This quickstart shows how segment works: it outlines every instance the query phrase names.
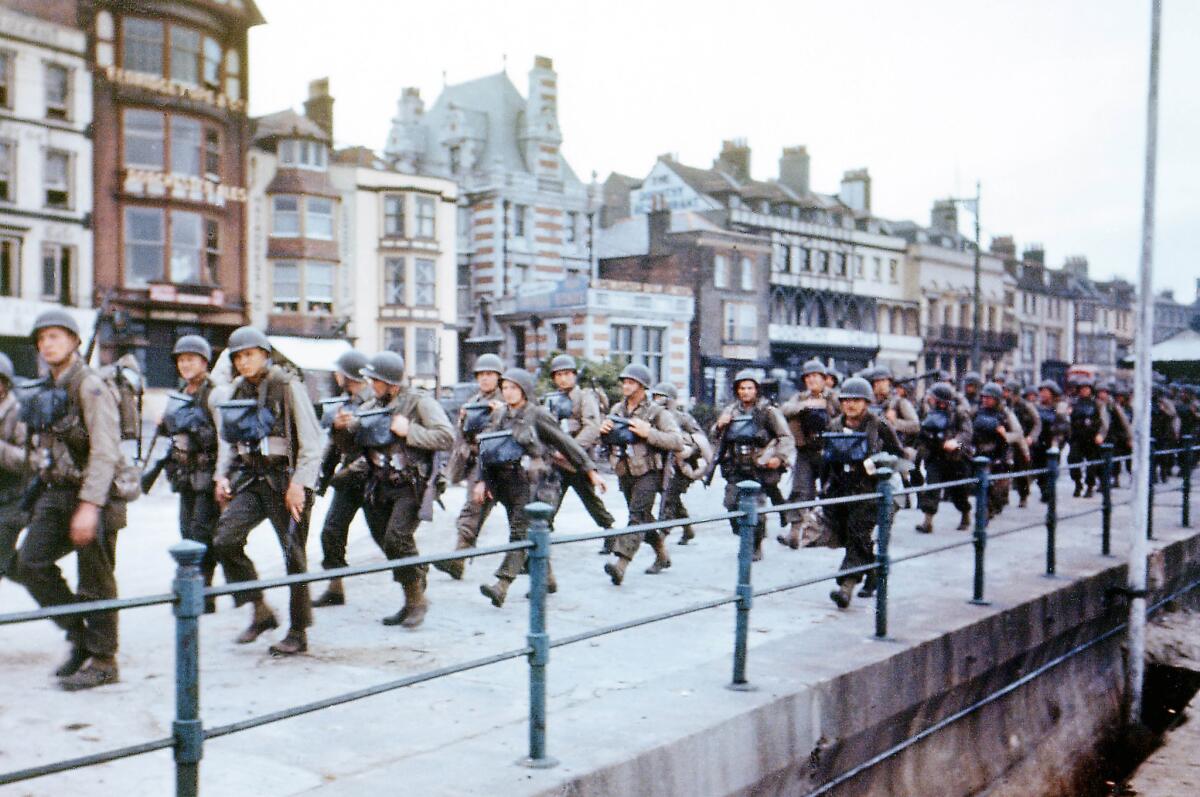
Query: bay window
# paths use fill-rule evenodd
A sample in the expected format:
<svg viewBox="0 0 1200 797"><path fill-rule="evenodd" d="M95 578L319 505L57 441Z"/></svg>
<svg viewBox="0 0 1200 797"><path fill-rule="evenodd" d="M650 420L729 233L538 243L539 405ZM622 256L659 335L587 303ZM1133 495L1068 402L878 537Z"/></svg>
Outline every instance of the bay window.
<svg viewBox="0 0 1200 797"><path fill-rule="evenodd" d="M436 304L436 265L434 259L416 258L415 263L414 294L415 305L432 306Z"/></svg>
<svg viewBox="0 0 1200 797"><path fill-rule="evenodd" d="M272 262L272 310L276 313L300 313L312 315L327 315L333 312L335 281L335 263L320 261L289 261Z"/></svg>
<svg viewBox="0 0 1200 797"><path fill-rule="evenodd" d="M141 288L153 282L168 282L177 284L216 285L220 256L220 226L218 221L197 212L131 206L124 209L124 279L126 287Z"/></svg>

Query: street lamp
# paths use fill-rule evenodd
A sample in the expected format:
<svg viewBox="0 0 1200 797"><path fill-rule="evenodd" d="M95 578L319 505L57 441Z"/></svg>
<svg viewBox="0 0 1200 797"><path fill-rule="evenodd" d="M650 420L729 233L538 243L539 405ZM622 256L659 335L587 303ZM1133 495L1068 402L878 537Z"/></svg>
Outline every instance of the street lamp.
<svg viewBox="0 0 1200 797"><path fill-rule="evenodd" d="M966 206L974 214L974 239L975 247L973 273L973 310L971 348L971 362L972 370L981 372L981 339L980 327L981 307L981 261L980 228L980 183L977 179L976 188L976 195L972 198L950 198L949 201Z"/></svg>

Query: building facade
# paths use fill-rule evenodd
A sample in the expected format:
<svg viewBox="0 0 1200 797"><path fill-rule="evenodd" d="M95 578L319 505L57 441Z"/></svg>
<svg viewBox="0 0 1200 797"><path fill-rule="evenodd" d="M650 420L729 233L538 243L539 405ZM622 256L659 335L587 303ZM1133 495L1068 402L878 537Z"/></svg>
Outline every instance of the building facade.
<svg viewBox="0 0 1200 797"><path fill-rule="evenodd" d="M1153 342L1157 343L1172 337L1182 331L1192 328L1195 318L1197 304L1187 305L1178 302L1175 298L1173 290L1168 289L1161 291L1154 299L1154 323ZM1200 302L1200 280L1197 280L1197 302Z"/></svg>
<svg viewBox="0 0 1200 797"><path fill-rule="evenodd" d="M102 327L101 346L105 360L129 351L137 355L152 387L175 384L172 344L182 334L200 334L219 348L233 329L247 321L245 258L246 157L250 135L246 104L248 82L247 29L264 21L252 0L189 0L167 4L150 0L92 0L80 3L81 23L89 34L93 79L94 227L109 233L95 238L94 249L95 292L110 308Z"/></svg>
<svg viewBox="0 0 1200 797"><path fill-rule="evenodd" d="M1045 253L1040 245L1030 245L1018 259L1015 242L1009 236L993 238L991 253L1004 259L1005 268L1015 280L1014 314L1017 342L1013 358L1013 374L1028 384L1034 384L1045 377L1061 382L1069 366L1074 349L1075 290L1072 277L1066 270L1047 268L1045 261Z"/></svg>
<svg viewBox="0 0 1200 797"><path fill-rule="evenodd" d="M92 120L92 88L87 57L87 38L75 23L74 4L49 2L41 5L15 4L24 11L0 6L0 349L11 357L19 374L34 375L37 367L28 334L38 313L54 305L65 306L76 316L87 342L91 338L94 319L92 275L92 143L88 133Z"/></svg>

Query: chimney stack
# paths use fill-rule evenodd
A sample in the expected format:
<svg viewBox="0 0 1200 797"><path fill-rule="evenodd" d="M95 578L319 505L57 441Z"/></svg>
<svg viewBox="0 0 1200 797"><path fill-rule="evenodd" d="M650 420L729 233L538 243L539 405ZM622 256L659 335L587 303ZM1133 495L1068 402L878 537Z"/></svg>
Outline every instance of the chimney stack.
<svg viewBox="0 0 1200 797"><path fill-rule="evenodd" d="M1063 269L1074 276L1081 278L1088 278L1088 261L1085 255L1073 255L1065 258Z"/></svg>
<svg viewBox="0 0 1200 797"><path fill-rule="evenodd" d="M713 163L713 168L722 171L740 181L746 181L750 179L750 161L751 151L745 139L723 140L720 153Z"/></svg>
<svg viewBox="0 0 1200 797"><path fill-rule="evenodd" d="M331 146L333 142L333 108L334 100L329 91L329 78L325 77L309 82L309 97L304 103L305 116L317 124L328 135Z"/></svg>
<svg viewBox="0 0 1200 797"><path fill-rule="evenodd" d="M845 171L839 193L839 199L855 211L869 214L871 209L871 181L867 168Z"/></svg>
<svg viewBox="0 0 1200 797"><path fill-rule="evenodd" d="M1015 259L1016 255L1016 247L1014 238L1011 236L997 236L992 238L990 249L991 253L1007 258Z"/></svg>
<svg viewBox="0 0 1200 797"><path fill-rule="evenodd" d="M931 227L936 231L944 234L957 235L958 231L957 204L951 199L944 200L935 200L931 214Z"/></svg>
<svg viewBox="0 0 1200 797"><path fill-rule="evenodd" d="M1031 243L1025 247L1022 257L1022 259L1028 262L1033 262L1043 266L1045 265L1045 251L1043 245L1039 243ZM1084 259L1085 267L1084 265L1086 275L1086 259Z"/></svg>
<svg viewBox="0 0 1200 797"><path fill-rule="evenodd" d="M779 182L788 188L801 195L809 193L810 189L809 173L810 169L810 158L804 145L790 147L784 147L779 163Z"/></svg>

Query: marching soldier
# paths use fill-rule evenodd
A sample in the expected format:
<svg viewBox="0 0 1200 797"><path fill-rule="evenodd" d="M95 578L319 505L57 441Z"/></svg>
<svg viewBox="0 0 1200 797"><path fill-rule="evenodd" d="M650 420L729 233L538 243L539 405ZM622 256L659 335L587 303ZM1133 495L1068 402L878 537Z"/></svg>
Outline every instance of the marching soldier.
<svg viewBox="0 0 1200 797"><path fill-rule="evenodd" d="M550 362L551 377L557 389L545 397L546 407L561 427L586 452L591 452L600 437L601 411L594 392L582 390L578 385L577 364L574 358L567 354L560 354ZM561 487L557 495L557 501L551 504L556 515L569 488L575 491L589 515L600 528L610 529L615 521L594 489L590 476L575 471L560 451L554 450L551 454L553 464L559 471ZM606 538L604 553L612 553L608 548L611 538Z"/></svg>
<svg viewBox="0 0 1200 797"><path fill-rule="evenodd" d="M1029 470L1032 466L1032 447L1041 434L1041 422L1037 411L1032 402L1023 396L1020 383L1010 379L1004 386L1004 395L1009 408L1019 424L1022 432L1020 439L1013 447L1014 470ZM1030 492L1031 476L1021 476L1014 480L1019 499L1019 507L1026 507Z"/></svg>
<svg viewBox="0 0 1200 797"><path fill-rule="evenodd" d="M120 449L119 413L115 394L79 355L80 333L77 323L64 309L51 309L38 316L31 333L39 354L49 367L50 377L25 418L37 469L37 494L25 539L18 552L15 576L42 607L118 598L114 568L117 536L126 519L125 502L117 497L117 477L124 464ZM71 644L71 654L55 673L66 691L75 691L117 682L118 619L115 611L55 619ZM73 552L77 555L78 579L77 592L71 592L56 561Z"/></svg>
<svg viewBox="0 0 1200 797"><path fill-rule="evenodd" d="M415 534L433 474L433 456L436 451L451 449L454 438L453 428L440 405L430 396L405 387L405 362L400 354L384 350L373 356L361 372L370 382L375 397L365 404L355 416L339 415L333 426L351 431L368 464L363 509L372 537L389 560L419 555ZM429 607L425 595L427 566L397 567L392 576L403 588L405 603L397 613L383 618L383 625L416 629L423 621Z"/></svg>
<svg viewBox="0 0 1200 797"><path fill-rule="evenodd" d="M920 420L913 405L896 391L893 375L889 368L881 367L874 370L869 380L872 388L874 401L882 412L884 420L891 428L904 446L912 446L920 429Z"/></svg>
<svg viewBox="0 0 1200 797"><path fill-rule="evenodd" d="M477 482L478 435L486 425L492 413L504 405L499 385L504 367L501 357L492 353L484 353L477 357L473 368L478 390L459 411L454 447L448 467L448 481L456 482L466 478L466 500L458 516L456 550L462 550L476 547L478 535L496 501L487 497L484 501L471 501ZM433 567L460 581L465 573L466 559L435 562Z"/></svg>
<svg viewBox="0 0 1200 797"><path fill-rule="evenodd" d="M783 472L795 454L795 440L781 412L766 399L759 396L759 381L753 370L746 369L737 373L734 379L735 400L722 411L715 424L715 436L719 436L717 460L726 481L724 506L731 511L736 509L738 498L737 483L748 478L766 487L777 486ZM765 516L760 515L755 538L754 561L762 559L762 542L765 536L766 524ZM734 532L738 531L735 520L730 522Z"/></svg>
<svg viewBox="0 0 1200 797"><path fill-rule="evenodd" d="M529 502L540 501L555 506L560 500L562 469L551 464L551 456L556 453L592 488L604 492L606 487L594 464L577 441L564 431L550 411L535 404L536 390L534 377L524 369L512 368L504 373L501 385L504 405L494 413L485 433L480 436L480 451L475 482L470 500L481 504L487 500L498 501L504 505L510 526L510 543L526 539L529 525L524 509ZM479 591L498 608L502 606L512 583L525 567L528 551L508 551L495 574L496 583L481 586ZM557 592L557 584L551 572L546 591Z"/></svg>
<svg viewBox="0 0 1200 797"><path fill-rule="evenodd" d="M831 367L826 369L824 374L825 386L830 391L836 391L842 380L842 373Z"/></svg>
<svg viewBox="0 0 1200 797"><path fill-rule="evenodd" d="M1107 410L1110 420L1105 442L1113 445L1114 455L1132 446L1133 433L1128 417L1114 397L1117 388L1113 382L1097 385L1096 396L1097 402ZM1119 462L1111 472L1111 486L1119 487Z"/></svg>
<svg viewBox="0 0 1200 797"><path fill-rule="evenodd" d="M654 522L653 510L656 497L662 489L662 474L666 457L684 449L683 436L672 414L664 408L650 401L647 395L652 379L649 369L639 364L629 364L621 371L620 378L623 397L601 424L600 432L609 447L611 464L628 507L630 526ZM617 587L622 583L627 567L639 548L644 537L657 554L654 563L646 570L647 574L657 574L670 567L671 563L662 534L656 531L619 536L613 543L613 557L603 568Z"/></svg>
<svg viewBox="0 0 1200 797"><path fill-rule="evenodd" d="M987 511L989 520L998 515L1006 504L1010 485L1009 480L1001 477L1011 470L1013 443L1023 438L1019 423L1005 405L1003 389L997 383L988 383L981 388L979 403L972 420L973 434L972 443L977 455L986 457L990 460L993 477L989 483Z"/></svg>
<svg viewBox="0 0 1200 797"><path fill-rule="evenodd" d="M701 479L713 457L713 451L706 435L693 416L678 403L678 391L671 382L662 382L654 387L651 396L656 403L672 412L684 438L684 449L672 455L673 459L664 470L665 485L659 514L661 520L678 519L687 519L689 515L682 498L694 481ZM679 545L686 545L695 537L691 524L684 526Z"/></svg>
<svg viewBox="0 0 1200 797"><path fill-rule="evenodd" d="M875 471L871 457L884 451L897 457L903 456L899 439L891 428L868 410L873 394L870 384L864 379L855 377L846 381L839 393L841 415L830 422L829 431L834 433L855 432L865 435L865 447L855 446L850 438L826 439L825 472L823 482L823 498L836 498L874 492L876 486L872 477ZM825 506L825 513L835 537L846 550L839 571L869 564L875 560L871 536L878 517L878 505L874 500ZM854 586L861 580L861 573L837 578L838 588L830 592L830 598L841 610L849 607Z"/></svg>
<svg viewBox="0 0 1200 797"><path fill-rule="evenodd" d="M832 390L826 385L826 369L819 360L813 359L804 363L802 370L804 390L796 393L784 403L781 409L793 438L796 452L789 503L814 500L817 493L817 483L822 467L822 443L820 435L839 412ZM779 535L776 540L796 550L800 544L803 510L793 510L787 514L791 529L786 537Z"/></svg>
<svg viewBox="0 0 1200 797"><path fill-rule="evenodd" d="M326 402L321 421L331 431L323 456L317 494L322 496L329 487L333 487L333 496L327 509L321 533L322 568L326 570L347 567L346 552L350 525L361 507L365 483L365 469L357 460L352 438L343 430L333 428L333 422L340 413L352 414L374 395L361 371L369 362L365 354L352 349L340 355L335 363L334 380L342 394L340 403ZM326 590L312 603L314 607L345 605L345 594L342 578L329 580Z"/></svg>
<svg viewBox="0 0 1200 797"><path fill-rule="evenodd" d="M979 372L975 371L969 371L964 375L963 382L963 388L961 392L964 399L972 411L979 405L980 394L983 384L983 379Z"/></svg>
<svg viewBox="0 0 1200 797"><path fill-rule="evenodd" d="M1151 423L1151 436L1154 440L1156 449L1173 448L1177 443L1181 425L1176 405L1161 385L1153 385L1152 390ZM1164 456L1155 456L1152 450L1151 473L1157 474L1161 483L1166 483L1170 476L1172 465L1171 458Z"/></svg>
<svg viewBox="0 0 1200 797"><path fill-rule="evenodd" d="M1038 384L1038 403L1036 407L1040 422L1040 433L1031 450L1031 464L1034 469L1045 469L1048 465L1050 448L1061 450L1070 432L1070 411L1068 403L1063 399L1063 391L1054 380L1047 379ZM1048 502L1049 484L1049 474L1038 475L1038 484L1042 503Z"/></svg>
<svg viewBox="0 0 1200 797"><path fill-rule="evenodd" d="M1068 457L1068 464L1097 460L1100 455L1100 447L1107 435L1110 421L1107 407L1097 402L1094 396L1094 379L1086 374L1073 377L1076 394L1071 406L1070 415L1070 449ZM1094 484L1098 477L1099 465L1090 465L1085 468L1073 467L1071 472L1075 485L1074 496L1092 497Z"/></svg>
<svg viewBox="0 0 1200 797"><path fill-rule="evenodd" d="M1123 382L1117 382L1113 391L1114 401L1111 409L1116 423L1115 414L1118 409L1124 419L1126 428L1132 430L1133 423L1131 402L1132 396L1132 390L1129 385ZM1124 465L1117 463L1113 472L1113 486L1119 487L1120 481L1120 474L1123 468L1127 473L1132 474L1132 459L1124 460ZM1130 433L1129 438L1121 444L1114 444L1114 456L1126 456L1132 453L1132 433Z"/></svg>
<svg viewBox="0 0 1200 797"><path fill-rule="evenodd" d="M926 464L926 485L958 480L967 476L973 430L970 415L958 402L955 391L949 383L938 382L925 393L928 406L918 439L918 455ZM966 486L961 486L925 491L919 494L918 507L924 514L924 521L915 527L920 533L933 533L932 524L944 491L962 516L958 530L970 529L970 507Z"/></svg>
<svg viewBox="0 0 1200 797"><path fill-rule="evenodd" d="M322 433L311 402L302 384L270 360L271 344L260 330L244 325L229 336L228 347L236 374L229 402L219 404L221 437L214 479L217 501L223 506L214 538L214 549L229 582L255 581L259 574L244 549L249 535L263 520L269 520L277 535L288 574L304 573L307 569L306 546L310 511L322 453ZM295 655L307 649L306 629L311 623L311 603L308 584L290 586L290 627L284 639L268 648L273 656ZM249 644L267 631L278 627L278 621L259 590L248 590L234 594L235 605L253 604L252 622L236 639L237 644Z"/></svg>
<svg viewBox="0 0 1200 797"><path fill-rule="evenodd" d="M15 375L12 363L7 355L0 353L0 580L9 573L15 560L17 539L28 522L28 513L21 505L21 495L28 472L28 462L26 454L26 428L20 417L20 405L13 391Z"/></svg>

